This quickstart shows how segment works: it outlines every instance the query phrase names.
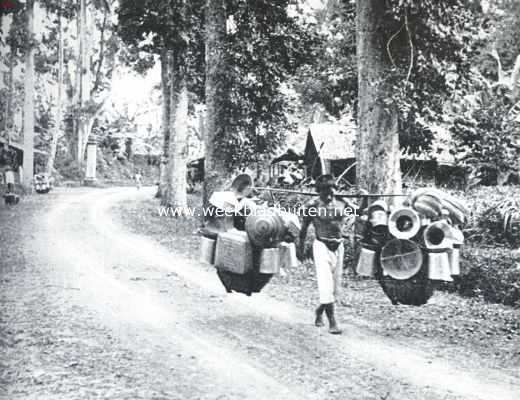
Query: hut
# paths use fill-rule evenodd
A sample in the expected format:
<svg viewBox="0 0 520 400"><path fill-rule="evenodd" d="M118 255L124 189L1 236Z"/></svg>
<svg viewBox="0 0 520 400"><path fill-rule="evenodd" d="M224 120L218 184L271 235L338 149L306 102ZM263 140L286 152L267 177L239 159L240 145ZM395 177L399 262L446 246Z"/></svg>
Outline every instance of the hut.
<svg viewBox="0 0 520 400"><path fill-rule="evenodd" d="M329 123L324 123L320 124L311 124L308 129L303 159L306 167L306 174L314 178L325 173L330 173L335 176L339 176L343 171L355 162L355 141L357 128L353 125L347 126Z"/></svg>
<svg viewBox="0 0 520 400"><path fill-rule="evenodd" d="M354 164L356 159L355 151L357 131L357 126L353 123L346 125L327 123L309 125L305 143L304 160L307 176L315 177L324 173L329 173L337 177L350 167L344 178L352 185L355 181L355 168ZM430 128L433 132L434 138L430 150L417 154L413 154L405 150L401 151L401 170L404 177L417 178L432 180L437 184L441 184L454 177L454 172L463 179L464 175L464 169L457 165L453 150L455 146L452 138L448 130L440 126L434 126Z"/></svg>

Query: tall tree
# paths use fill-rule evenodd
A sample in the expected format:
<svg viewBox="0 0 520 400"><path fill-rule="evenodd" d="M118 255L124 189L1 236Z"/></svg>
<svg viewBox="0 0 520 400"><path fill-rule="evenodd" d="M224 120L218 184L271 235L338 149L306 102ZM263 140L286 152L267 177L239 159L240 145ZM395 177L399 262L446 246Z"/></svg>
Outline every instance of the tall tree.
<svg viewBox="0 0 520 400"><path fill-rule="evenodd" d="M228 102L228 97L226 89L226 72L227 74L225 55L226 25L226 0L207 0L206 7L206 82L205 89L206 105L205 150L205 172L203 202L207 206L209 198L214 191L222 189L225 181L229 179L231 171L230 165L223 156L222 146L224 142L227 127L225 106Z"/></svg>
<svg viewBox="0 0 520 400"><path fill-rule="evenodd" d="M23 25L22 18L22 14L19 9L17 12L13 12L7 42L10 50L7 61L8 67L8 86L7 95L5 101L5 109L3 129L7 132L7 137L10 142L13 128L13 106L15 94L15 82L14 71L22 44L20 43L21 37L17 33L20 29L19 25Z"/></svg>
<svg viewBox="0 0 520 400"><path fill-rule="evenodd" d="M171 79L170 102L171 107L170 118L170 124L173 134L169 137L168 160L166 178L167 176L166 189L161 201L165 205L183 208L187 207L187 155L188 145L187 141L188 131L188 91L186 75L186 67L184 63L184 56L181 51L173 54Z"/></svg>
<svg viewBox="0 0 520 400"><path fill-rule="evenodd" d="M390 38L389 20L387 15L390 10L381 0L357 0L357 27L358 81L359 98L358 105L358 133L356 146L357 170L357 181L359 186L371 192L380 193L400 193L402 189L400 167L400 153L398 123L396 106L387 101L392 97L392 86L387 79L392 67L386 47Z"/></svg>
<svg viewBox="0 0 520 400"><path fill-rule="evenodd" d="M171 70L171 55L169 50L165 47L163 47L160 52L161 74L162 109L162 124L161 128L163 137L162 155L161 156L159 176L159 186L158 197L162 197L165 193L168 181L167 170L168 172L167 164L168 164L170 140L170 104L171 100L170 96L171 84L170 78Z"/></svg>
<svg viewBox="0 0 520 400"><path fill-rule="evenodd" d="M170 128L172 132L168 139L169 143L165 193L162 199L162 204L182 208L187 208L187 177L188 145L187 141L188 127L188 70L189 66L188 53L190 42L190 31L192 27L189 21L188 8L185 0L181 0L176 4L171 4L169 10L173 20L177 21L178 29L172 41L173 45L171 61L170 86Z"/></svg>
<svg viewBox="0 0 520 400"><path fill-rule="evenodd" d="M246 0L222 1L207 1L206 14L206 91L207 121L205 146L206 150L206 172L210 178L205 184L205 200L217 188L223 189L225 179L234 170L253 165L264 156L271 154L278 149L286 135L295 130L288 117L293 109L286 89L290 79L301 65L309 63L312 56L314 38L305 22L298 18L293 0Z"/></svg>
<svg viewBox="0 0 520 400"><path fill-rule="evenodd" d="M30 185L32 181L34 173L34 129L35 125L34 104L34 55L35 51L34 36L34 20L35 0L27 0L26 5L26 25L27 41L25 59L24 90L24 126L23 130L24 134L23 174L23 184Z"/></svg>
<svg viewBox="0 0 520 400"><path fill-rule="evenodd" d="M73 125L74 136L72 154L81 167L84 158L88 139L94 128L99 117L103 111L108 95L100 96L110 88L110 81L115 65L115 57L118 50L117 36L112 34L115 29L110 21L112 6L115 2L106 0L99 0L91 2L84 0L78 0L79 8L77 15L77 53L75 73L75 86L74 91L75 99ZM95 42L98 36L100 41Z"/></svg>
<svg viewBox="0 0 520 400"><path fill-rule="evenodd" d="M162 128L164 134L163 151L164 162L160 178L161 201L165 205L183 207L187 204L186 185L187 135L189 100L202 97L203 73L201 58L202 50L202 34L200 27L202 20L202 9L200 1L175 0L167 2L156 0L137 1L133 0L125 0L120 2L118 11L120 24L119 33L122 39L130 47L127 56L128 63L133 64L138 71L143 72L152 65L154 55L159 55L161 62L161 83L163 95ZM142 57L143 52L146 56Z"/></svg>
<svg viewBox="0 0 520 400"><path fill-rule="evenodd" d="M357 23L358 112L359 132L357 147L358 164L357 173L360 185L372 190L401 191L397 155L399 138L403 147L412 152L426 150L430 147L433 136L432 126L446 123L446 105L465 84L470 70L475 41L480 35L477 19L478 7L470 0L423 1L409 0L380 1L357 1L356 9Z"/></svg>
<svg viewBox="0 0 520 400"><path fill-rule="evenodd" d="M57 103L55 107L55 123L51 139L51 144L46 169L47 174L51 175L54 167L58 142L60 136L62 121L62 106L63 84L64 53L63 44L62 20L61 1L60 0L58 6L58 59L58 83L57 81L58 88Z"/></svg>
<svg viewBox="0 0 520 400"><path fill-rule="evenodd" d="M310 109L317 104L322 105L332 117L350 116L351 112L359 119L363 135L357 142L366 149L360 151L362 169L357 171L362 178L361 184L366 185L379 179L366 178L376 172L370 170L374 164L367 160L366 152L376 137L368 136L368 142L363 142L369 124L377 125L377 118L372 121L355 113L365 110L377 113L382 109L386 110L387 116L382 115L398 134L400 149L412 154L418 154L430 150L435 128L446 125L447 107L465 84L471 67L471 57L475 50L475 44L479 37L478 2L467 0L394 0L374 2L351 2L330 0L326 9L321 11L317 18L320 23L317 28L322 40L316 51L315 61L311 68L303 69L298 76L300 81L297 86L306 109ZM365 80L370 76L372 67L377 71L384 71L384 75L376 75L379 86L372 86ZM372 97L377 95L379 104L372 110L366 96L367 91ZM387 135L381 131L379 139L395 139L394 135ZM369 57L376 57L377 65L370 65ZM370 34L374 28L380 36ZM374 150L380 147L382 143L376 143ZM397 115L397 128L395 128L395 115ZM379 23L370 26L364 23Z"/></svg>

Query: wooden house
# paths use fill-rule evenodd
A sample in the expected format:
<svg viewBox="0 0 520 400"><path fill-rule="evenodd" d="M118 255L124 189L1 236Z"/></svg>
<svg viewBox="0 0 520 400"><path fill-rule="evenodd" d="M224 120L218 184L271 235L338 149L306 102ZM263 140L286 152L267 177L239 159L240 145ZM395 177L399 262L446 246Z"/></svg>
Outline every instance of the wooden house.
<svg viewBox="0 0 520 400"><path fill-rule="evenodd" d="M308 129L303 159L305 163L307 176L311 176L314 178L325 173L330 173L335 176L339 176L345 169L355 162L355 146L356 130L355 126L346 126L329 123L311 124Z"/></svg>
<svg viewBox="0 0 520 400"><path fill-rule="evenodd" d="M316 177L321 174L329 173L336 177L340 176L345 170L351 167L344 176L347 181L353 184L355 179L356 144L357 127L353 122L349 125L342 125L330 123L310 124L307 133L303 159L305 163L307 176ZM455 147L449 131L441 127L433 127L434 138L430 150L417 154L412 154L404 150L401 153L401 169L403 177L418 178L429 180L433 180L437 183L442 183L443 179L449 178L453 171L458 169L453 151Z"/></svg>

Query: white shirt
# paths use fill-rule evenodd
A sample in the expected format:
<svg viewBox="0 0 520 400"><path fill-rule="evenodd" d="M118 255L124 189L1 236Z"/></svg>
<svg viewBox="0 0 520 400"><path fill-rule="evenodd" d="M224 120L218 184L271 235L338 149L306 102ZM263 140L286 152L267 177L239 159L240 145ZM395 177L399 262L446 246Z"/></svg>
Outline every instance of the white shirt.
<svg viewBox="0 0 520 400"><path fill-rule="evenodd" d="M14 174L13 171L10 170L5 172L5 176L6 184L10 184L8 183L14 184L15 182Z"/></svg>

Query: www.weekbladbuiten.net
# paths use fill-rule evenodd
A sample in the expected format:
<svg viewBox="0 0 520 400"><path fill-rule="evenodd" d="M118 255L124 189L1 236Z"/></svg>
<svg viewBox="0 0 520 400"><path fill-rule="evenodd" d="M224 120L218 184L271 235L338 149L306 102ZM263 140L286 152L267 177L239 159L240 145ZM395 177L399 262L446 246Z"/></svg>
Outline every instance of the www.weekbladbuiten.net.
<svg viewBox="0 0 520 400"><path fill-rule="evenodd" d="M197 208L191 207L158 207L157 212L160 217L223 217L246 216L254 215L257 216L265 216L274 215L280 212L287 212L302 217L340 217L359 216L358 209L353 207L337 208L313 207L296 206L294 207L279 207L262 208L264 207L253 208L244 208L238 211L234 209L224 209L212 207Z"/></svg>

